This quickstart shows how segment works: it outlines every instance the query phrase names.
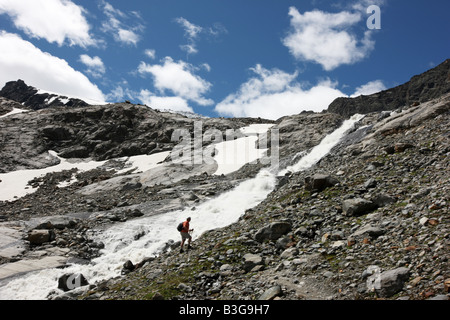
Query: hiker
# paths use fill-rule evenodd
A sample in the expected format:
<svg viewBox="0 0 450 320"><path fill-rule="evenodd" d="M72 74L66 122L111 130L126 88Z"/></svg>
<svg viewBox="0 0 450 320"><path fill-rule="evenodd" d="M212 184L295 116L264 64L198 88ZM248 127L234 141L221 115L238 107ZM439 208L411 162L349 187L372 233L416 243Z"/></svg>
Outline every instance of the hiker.
<svg viewBox="0 0 450 320"><path fill-rule="evenodd" d="M188 249L191 249L190 243L192 238L190 234L188 233L193 231L193 229L189 229L190 225L189 224L191 220L191 219L189 216L186 221L182 223L182 228L180 232L180 233L182 240L180 249L180 253L183 253L183 247L186 239L188 239Z"/></svg>

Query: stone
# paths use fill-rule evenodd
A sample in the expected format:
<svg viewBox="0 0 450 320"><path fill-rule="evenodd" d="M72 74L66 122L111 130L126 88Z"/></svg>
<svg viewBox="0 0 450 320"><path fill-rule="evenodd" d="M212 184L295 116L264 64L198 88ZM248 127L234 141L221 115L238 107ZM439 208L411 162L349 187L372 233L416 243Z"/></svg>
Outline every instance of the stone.
<svg viewBox="0 0 450 320"><path fill-rule="evenodd" d="M425 226L429 219L426 217L422 217L419 221L420 224L424 226Z"/></svg>
<svg viewBox="0 0 450 320"><path fill-rule="evenodd" d="M188 293L192 291L192 288L189 286L183 283L181 283L176 287L181 291L186 292Z"/></svg>
<svg viewBox="0 0 450 320"><path fill-rule="evenodd" d="M72 228L76 226L79 220L68 217L62 216L52 216L54 217L49 217L41 218L38 223L38 224L35 229L55 229L62 230L65 228Z"/></svg>
<svg viewBox="0 0 450 320"><path fill-rule="evenodd" d="M408 149L415 147L412 144L408 143L397 143L394 145L394 149L396 153L401 153Z"/></svg>
<svg viewBox="0 0 450 320"><path fill-rule="evenodd" d="M32 230L28 235L27 240L33 245L40 245L44 243L49 242L51 241L54 234L50 230L46 230L36 229L37 230Z"/></svg>
<svg viewBox="0 0 450 320"><path fill-rule="evenodd" d="M282 293L282 291L281 286L277 285L276 285L265 291L258 299L259 300L272 300L276 297L280 296Z"/></svg>
<svg viewBox="0 0 450 320"><path fill-rule="evenodd" d="M352 199L344 200L343 202L342 209L345 215L350 216L360 216L369 213L378 207L371 201L360 198L354 198Z"/></svg>
<svg viewBox="0 0 450 320"><path fill-rule="evenodd" d="M296 247L292 247L283 251L281 255L280 256L281 259L288 259L293 258L298 255L299 251Z"/></svg>
<svg viewBox="0 0 450 320"><path fill-rule="evenodd" d="M161 293L157 292L156 292L152 298L151 300L156 301L160 301L164 300L164 296Z"/></svg>
<svg viewBox="0 0 450 320"><path fill-rule="evenodd" d="M364 188L366 189L375 188L377 184L377 181L375 179L371 178L367 180L364 184Z"/></svg>
<svg viewBox="0 0 450 320"><path fill-rule="evenodd" d="M135 269L135 267L133 263L129 260L128 260L123 264L123 268L127 270L130 270L131 271Z"/></svg>
<svg viewBox="0 0 450 320"><path fill-rule="evenodd" d="M305 189L308 190L312 191L313 190L322 191L329 187L331 187L339 183L339 181L335 178L329 175L323 174L316 174L311 177L306 177L305 180Z"/></svg>
<svg viewBox="0 0 450 320"><path fill-rule="evenodd" d="M255 266L264 265L264 262L262 257L258 255L249 253L245 255L244 254L243 260L244 258L244 265L243 267L246 272L248 272L252 270Z"/></svg>
<svg viewBox="0 0 450 320"><path fill-rule="evenodd" d="M396 269L390 270L380 273L376 273L368 278L368 288L373 288L379 297L388 298L401 291L405 283L408 279L410 275L410 269L403 267L401 267Z"/></svg>
<svg viewBox="0 0 450 320"><path fill-rule="evenodd" d="M395 203L397 200L394 198L388 195L384 194L378 194L371 199L374 204L378 207L383 207L390 204Z"/></svg>
<svg viewBox="0 0 450 320"><path fill-rule="evenodd" d="M261 243L265 241L266 240L276 240L291 230L291 224L287 222L274 222L265 227L264 227L258 231L255 235L255 240Z"/></svg>
<svg viewBox="0 0 450 320"><path fill-rule="evenodd" d="M220 270L221 272L232 271L233 267L232 265L228 264L223 264L220 268Z"/></svg>
<svg viewBox="0 0 450 320"><path fill-rule="evenodd" d="M386 232L385 230L379 227L370 225L369 225L362 227L352 234L351 238L363 236L368 236L372 238L373 239L375 239L382 235Z"/></svg>
<svg viewBox="0 0 450 320"><path fill-rule="evenodd" d="M83 274L65 274L59 278L58 281L58 289L60 289L64 291L65 292L84 286L89 285L89 283L86 279Z"/></svg>
<svg viewBox="0 0 450 320"><path fill-rule="evenodd" d="M122 186L122 191L135 190L142 188L142 183L138 182L128 182Z"/></svg>

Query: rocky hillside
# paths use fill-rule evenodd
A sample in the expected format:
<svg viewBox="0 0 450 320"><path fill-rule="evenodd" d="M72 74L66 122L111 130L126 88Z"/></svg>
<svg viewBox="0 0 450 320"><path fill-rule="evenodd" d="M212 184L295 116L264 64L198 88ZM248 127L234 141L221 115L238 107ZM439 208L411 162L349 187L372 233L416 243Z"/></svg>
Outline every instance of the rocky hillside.
<svg viewBox="0 0 450 320"><path fill-rule="evenodd" d="M450 191L448 157L450 153L450 99L447 60L437 68L412 79L410 83L372 96L335 101L325 113L302 113L273 121L245 118L236 119L202 118L202 133L214 128L222 132L257 123L272 123L279 133L280 168L292 165L341 125L355 111L366 114L353 131L325 157L309 170L279 176L274 190L258 205L248 210L234 224L206 232L193 242L193 249L180 254L178 242L167 242L161 255L123 262L122 276L99 282L83 279L81 287L71 291L56 282L47 299L184 299L188 300L219 299L325 299L342 300L365 299L448 299L450 283L448 264ZM88 264L101 255L105 245L92 240L94 234L129 221L186 208L191 210L256 176L265 164L248 164L228 175L214 175L217 164L190 166L171 163L167 157L157 169L144 172L129 170L127 157L172 150L176 142L170 138L175 129L185 129L193 135L196 119L169 112L159 112L146 106L123 103L95 106L24 107L21 93L3 89L0 94L0 114L5 115L15 109L27 108L28 112L0 117L0 174L22 169L45 168L62 161L47 151L53 150L66 161L103 160L104 164L86 172L75 168L34 178L26 186L34 192L11 201L0 201L0 289L8 281L22 272L80 264ZM271 147L269 136L267 141L260 140L258 145ZM145 233L135 233L134 240L144 237ZM29 92L29 86L19 84L22 89ZM193 229L199 221L191 221Z"/></svg>
<svg viewBox="0 0 450 320"><path fill-rule="evenodd" d="M450 276L448 267L450 191L448 157L450 150L450 94L392 115L380 122L378 113L369 114L362 121L360 129L311 170L286 176L276 190L258 206L250 210L236 223L224 228L211 231L193 243L194 249L180 255L177 242L172 245L173 251L134 264L130 261L124 265L125 276L98 284L84 293L83 299L341 299L448 299Z"/></svg>
<svg viewBox="0 0 450 320"><path fill-rule="evenodd" d="M422 103L435 99L450 92L450 60L448 59L438 66L422 74L412 77L410 81L399 86L367 96L361 96L354 98L339 98L332 102L328 108L329 112L337 113L342 115L348 117L356 113L365 114L372 112L390 111L405 107Z"/></svg>

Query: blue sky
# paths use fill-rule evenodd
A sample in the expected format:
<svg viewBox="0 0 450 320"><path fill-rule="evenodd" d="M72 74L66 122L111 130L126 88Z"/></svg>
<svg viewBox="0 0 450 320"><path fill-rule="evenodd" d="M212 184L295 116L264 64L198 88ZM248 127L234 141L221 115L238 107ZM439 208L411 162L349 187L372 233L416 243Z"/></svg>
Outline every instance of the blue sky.
<svg viewBox="0 0 450 320"><path fill-rule="evenodd" d="M450 57L449 20L450 2L446 0L354 0L348 1L296 0L151 0L147 1L127 0L0 0L0 87L7 81L22 79L29 84L45 90L96 101L119 102L126 100L156 108L190 111L209 116L261 117L275 119L304 110L322 111L337 97L372 93L404 83L414 75L424 72ZM366 10L370 5L377 5L380 15L380 29L368 29L367 21L376 12Z"/></svg>

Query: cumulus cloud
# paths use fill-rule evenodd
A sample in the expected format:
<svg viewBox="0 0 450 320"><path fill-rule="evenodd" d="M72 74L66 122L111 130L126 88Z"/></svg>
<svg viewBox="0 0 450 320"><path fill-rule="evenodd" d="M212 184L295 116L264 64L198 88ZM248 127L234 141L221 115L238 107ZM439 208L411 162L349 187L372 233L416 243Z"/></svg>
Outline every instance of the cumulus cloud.
<svg viewBox="0 0 450 320"><path fill-rule="evenodd" d="M139 41L141 40L141 36L139 34L145 28L142 24L136 21L141 20L139 13L132 11L131 14L133 18L133 23L134 25L130 27L129 23L124 23L123 21L129 20L130 16L120 10L115 8L109 3L103 0L99 4L107 18L107 20L102 23L102 30L107 33L111 33L116 41L128 45L132 45L136 46Z"/></svg>
<svg viewBox="0 0 450 320"><path fill-rule="evenodd" d="M93 58L85 54L84 54L80 56L80 61L87 66L87 73L91 74L93 77L98 78L102 76L105 72L105 67L103 62L100 57L97 56L93 57Z"/></svg>
<svg viewBox="0 0 450 320"><path fill-rule="evenodd" d="M248 81L242 84L237 92L229 95L222 101L216 105L215 110L219 115L237 117L259 117L276 120L284 116L297 114L303 111L309 111L320 112L327 109L330 104L338 97L349 97L337 88L338 83L329 79L324 79L312 86L307 87L301 84L296 80L298 76L297 72L290 74L278 69L267 70L259 64L255 68L249 69L255 74ZM368 83L357 88L352 97L362 94L370 94L385 89L384 85L381 80L377 80Z"/></svg>
<svg viewBox="0 0 450 320"><path fill-rule="evenodd" d="M154 109L165 110L180 111L189 112L193 112L193 110L188 104L186 100L180 97L172 96L166 96L162 97L154 94L148 90L141 90L141 91L138 97L143 104L145 104Z"/></svg>
<svg viewBox="0 0 450 320"><path fill-rule="evenodd" d="M29 42L24 40L18 35L0 31L0 86L9 81L20 79L24 80L27 84L42 89L73 97L77 97L82 99L98 101L100 103L105 101L104 95L98 87L89 81L85 75L74 69L64 60L42 51Z"/></svg>
<svg viewBox="0 0 450 320"><path fill-rule="evenodd" d="M171 57L167 57L162 60L162 64L158 64L150 65L142 61L138 68L138 72L142 75L149 74L153 75L154 87L162 94L168 91L181 98L192 101L204 106L213 104L212 99L207 99L202 96L209 91L211 87L210 83L198 76L194 74L195 68L191 65L183 61L175 62Z"/></svg>
<svg viewBox="0 0 450 320"><path fill-rule="evenodd" d="M376 80L374 81L368 82L368 83L357 88L355 92L351 97L357 97L361 95L368 95L376 93L387 89L383 82L380 80Z"/></svg>
<svg viewBox="0 0 450 320"><path fill-rule="evenodd" d="M342 65L349 64L353 64L365 58L373 49L375 44L371 37L371 31L366 31L361 39L352 31L352 27L361 22L363 15L359 12L352 12L344 11L337 13L328 13L317 10L312 11L301 14L294 6L289 9L291 29L287 35L282 41L296 59L303 61L311 61L320 64L327 71L332 70Z"/></svg>
<svg viewBox="0 0 450 320"><path fill-rule="evenodd" d="M335 87L337 84L327 79L320 82L315 86L309 89L304 89L299 83L294 81L298 75L297 73L290 74L278 69L268 70L259 65L250 70L256 75L240 86L237 92L229 95L223 101L216 105L215 111L224 116L243 117L261 117L271 119L277 119L283 116L297 114L304 110L309 110L319 112L327 108L330 103L336 98L345 95Z"/></svg>
<svg viewBox="0 0 450 320"><path fill-rule="evenodd" d="M44 39L51 43L56 43L60 46L67 43L69 45L78 45L84 47L95 45L96 41L91 36L89 32L90 27L84 15L86 10L69 0L22 0L18 1L8 0L0 0L0 14L6 14L10 16L15 26L19 29L23 31L29 36L33 38Z"/></svg>

